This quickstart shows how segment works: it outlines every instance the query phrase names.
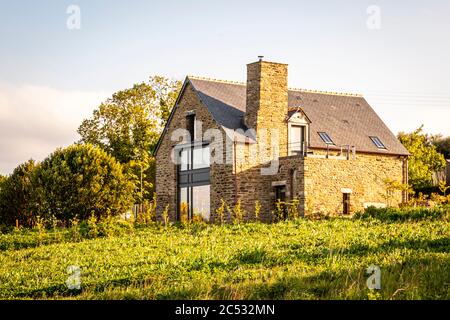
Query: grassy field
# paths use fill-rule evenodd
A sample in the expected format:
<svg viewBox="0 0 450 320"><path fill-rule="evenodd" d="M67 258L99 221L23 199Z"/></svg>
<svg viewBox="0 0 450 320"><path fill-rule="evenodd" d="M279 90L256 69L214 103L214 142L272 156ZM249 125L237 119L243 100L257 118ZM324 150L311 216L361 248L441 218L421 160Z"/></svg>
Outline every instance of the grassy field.
<svg viewBox="0 0 450 320"><path fill-rule="evenodd" d="M443 215L393 216L368 214L352 219L339 218L319 220L301 219L273 224L251 223L225 226L198 224L172 226L122 227L118 235L88 239L81 238L74 230L56 231L19 231L0 235L0 298L5 299L209 299L450 299L450 246L448 213ZM82 290L72 292L66 288L67 268L70 264L81 267ZM381 290L368 290L366 268L373 264L381 267Z"/></svg>

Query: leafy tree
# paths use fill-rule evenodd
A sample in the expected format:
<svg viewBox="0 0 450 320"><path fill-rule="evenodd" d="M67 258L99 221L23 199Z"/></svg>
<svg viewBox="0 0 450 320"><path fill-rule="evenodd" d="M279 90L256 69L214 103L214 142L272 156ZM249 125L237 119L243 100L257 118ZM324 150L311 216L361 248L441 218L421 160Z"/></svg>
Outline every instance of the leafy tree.
<svg viewBox="0 0 450 320"><path fill-rule="evenodd" d="M84 120L78 129L81 139L81 143L90 143L103 149L112 155L123 164L135 182L136 199L151 198L154 181L154 161L152 154L164 126L167 120L181 85L180 81L175 81L159 76L152 76L149 81L136 84L131 88L114 93L112 97L98 107L93 113L92 118Z"/></svg>
<svg viewBox="0 0 450 320"><path fill-rule="evenodd" d="M16 220L19 220L21 225L27 226L31 224L32 213L30 208L32 199L33 189L32 176L36 169L36 163L32 159L16 167L10 176L0 178L0 222L6 225L14 225Z"/></svg>
<svg viewBox="0 0 450 320"><path fill-rule="evenodd" d="M409 182L415 189L427 187L431 186L432 182L432 172L437 171L445 167L445 160L442 154L438 153L435 146L432 142L432 138L423 132L423 126L411 133L399 133L398 137L401 142L411 154L409 161Z"/></svg>
<svg viewBox="0 0 450 320"><path fill-rule="evenodd" d="M433 137L432 142L436 147L436 150L440 153L444 155L445 159L450 159L450 136L446 137L443 137L442 135L438 135Z"/></svg>
<svg viewBox="0 0 450 320"><path fill-rule="evenodd" d="M0 194L2 189L2 184L7 178L7 177L0 174Z"/></svg>
<svg viewBox="0 0 450 320"><path fill-rule="evenodd" d="M115 215L123 213L131 207L133 201L132 196L132 184L123 172L123 166L103 150L89 144L81 145L71 145L65 149L58 149L41 163L34 174L35 191L34 212L38 215L47 219L54 216L58 220L69 220L76 217L81 220L85 220L94 214L97 218L110 214Z"/></svg>

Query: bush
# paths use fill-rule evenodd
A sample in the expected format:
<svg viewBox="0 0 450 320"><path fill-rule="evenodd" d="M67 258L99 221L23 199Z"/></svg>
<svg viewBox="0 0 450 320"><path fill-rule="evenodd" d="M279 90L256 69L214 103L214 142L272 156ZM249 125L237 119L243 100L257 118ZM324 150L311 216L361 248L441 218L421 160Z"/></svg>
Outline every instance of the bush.
<svg viewBox="0 0 450 320"><path fill-rule="evenodd" d="M449 219L450 210L450 206L438 206L431 208L422 207L402 208L379 208L371 207L367 208L364 212L360 212L355 214L355 218L365 219L369 219L371 218L383 221L391 222L402 221L434 220L445 219Z"/></svg>
<svg viewBox="0 0 450 320"><path fill-rule="evenodd" d="M59 220L72 221L76 218L82 220L86 220L94 214L98 218L104 217L109 214L118 215L129 209L132 204L132 184L124 175L121 164L104 151L91 145L72 145L65 149L58 149L40 164L34 175L35 190L34 213L48 219L52 216Z"/></svg>
<svg viewBox="0 0 450 320"><path fill-rule="evenodd" d="M0 223L9 226L14 226L17 219L21 225L30 226L31 224L31 216L30 205L32 197L32 191L33 187L32 180L32 176L36 168L36 164L33 160L29 160L16 168L10 176L0 179Z"/></svg>

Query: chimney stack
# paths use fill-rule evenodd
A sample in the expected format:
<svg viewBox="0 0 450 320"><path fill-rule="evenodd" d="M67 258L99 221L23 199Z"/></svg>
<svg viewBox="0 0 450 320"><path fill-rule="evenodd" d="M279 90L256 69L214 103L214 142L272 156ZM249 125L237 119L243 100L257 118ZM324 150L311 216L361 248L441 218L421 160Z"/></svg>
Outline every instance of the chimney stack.
<svg viewBox="0 0 450 320"><path fill-rule="evenodd" d="M288 114L288 64L263 61L263 56L259 56L259 61L247 65L246 109L245 120L246 126L250 129L255 129L258 137L258 129L264 129L269 130L278 129L280 140L280 156L287 152L287 127L286 118ZM286 152L282 151L286 148Z"/></svg>

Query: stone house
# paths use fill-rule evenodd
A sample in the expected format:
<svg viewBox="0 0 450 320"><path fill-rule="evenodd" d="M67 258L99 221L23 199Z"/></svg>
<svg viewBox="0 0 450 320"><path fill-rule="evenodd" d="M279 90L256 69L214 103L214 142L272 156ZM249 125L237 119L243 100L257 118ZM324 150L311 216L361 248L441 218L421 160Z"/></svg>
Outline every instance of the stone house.
<svg viewBox="0 0 450 320"><path fill-rule="evenodd" d="M247 65L247 82L242 83L187 76L156 148L156 190L158 215L167 207L171 220L177 220L186 215L190 218L200 216L205 220L214 221L222 200L231 207L240 200L242 209L250 216L254 214L256 200L261 204L260 215L262 220L269 221L277 200L284 202L298 201L298 212L300 216L318 212L333 214L350 214L371 205L377 206L396 205L406 200L406 194L400 191L387 190L386 179L391 179L400 183L408 183L408 152L361 95L288 88L288 65L260 60Z"/></svg>

